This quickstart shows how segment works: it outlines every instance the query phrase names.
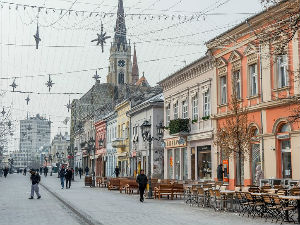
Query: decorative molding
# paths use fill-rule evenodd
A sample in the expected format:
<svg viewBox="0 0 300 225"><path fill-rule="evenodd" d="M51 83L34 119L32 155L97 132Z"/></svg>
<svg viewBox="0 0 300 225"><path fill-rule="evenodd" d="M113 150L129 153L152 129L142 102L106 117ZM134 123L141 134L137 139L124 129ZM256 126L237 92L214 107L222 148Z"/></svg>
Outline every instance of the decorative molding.
<svg viewBox="0 0 300 225"><path fill-rule="evenodd" d="M228 60L228 61L232 63L242 59L242 57L243 57L241 53L240 53L236 50L232 51L232 52Z"/></svg>
<svg viewBox="0 0 300 225"><path fill-rule="evenodd" d="M216 64L217 68L219 68L224 67L228 65L228 63L226 59L222 57L221 57L217 59Z"/></svg>
<svg viewBox="0 0 300 225"><path fill-rule="evenodd" d="M251 42L247 45L246 49L245 49L243 54L246 56L253 55L251 54L256 54L256 56L258 52L257 48L253 42Z"/></svg>
<svg viewBox="0 0 300 225"><path fill-rule="evenodd" d="M227 66L225 66L218 69L218 75L223 75L227 73Z"/></svg>
<svg viewBox="0 0 300 225"><path fill-rule="evenodd" d="M247 57L247 64L249 65L257 63L258 57L259 56L255 53L251 53L253 54L249 54Z"/></svg>

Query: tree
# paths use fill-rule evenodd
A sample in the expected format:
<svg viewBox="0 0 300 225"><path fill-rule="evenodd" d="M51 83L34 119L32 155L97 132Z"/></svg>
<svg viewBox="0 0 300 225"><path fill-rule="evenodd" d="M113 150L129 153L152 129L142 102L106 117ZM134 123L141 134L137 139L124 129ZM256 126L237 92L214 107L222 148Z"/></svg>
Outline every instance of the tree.
<svg viewBox="0 0 300 225"><path fill-rule="evenodd" d="M215 136L215 143L220 149L222 154L229 158L232 157L238 161L238 166L237 166L239 177L239 182L238 186L242 184L242 161L250 155L250 148L252 137L252 135L249 129L248 116L248 112L247 108L243 107L241 101L237 95L237 85L236 78L232 77L233 82L232 83L232 91L231 100L229 104L229 111L226 116L223 122L219 123Z"/></svg>

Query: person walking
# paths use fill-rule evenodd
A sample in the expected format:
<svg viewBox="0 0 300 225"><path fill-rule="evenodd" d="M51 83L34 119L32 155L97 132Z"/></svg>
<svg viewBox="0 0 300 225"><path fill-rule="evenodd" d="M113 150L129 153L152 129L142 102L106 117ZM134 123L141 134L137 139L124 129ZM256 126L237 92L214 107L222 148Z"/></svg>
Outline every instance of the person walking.
<svg viewBox="0 0 300 225"><path fill-rule="evenodd" d="M148 182L147 176L144 174L144 170L141 170L139 175L137 177L136 182L137 182L139 186L140 198L140 202L144 202L144 192Z"/></svg>
<svg viewBox="0 0 300 225"><path fill-rule="evenodd" d="M61 188L64 189L64 181L66 173L64 166L62 166L60 171L59 172L60 179L61 183Z"/></svg>
<svg viewBox="0 0 300 225"><path fill-rule="evenodd" d="M48 167L46 165L44 168L44 176L47 177L48 169Z"/></svg>
<svg viewBox="0 0 300 225"><path fill-rule="evenodd" d="M89 169L87 165L85 169L86 176L88 176L89 172Z"/></svg>
<svg viewBox="0 0 300 225"><path fill-rule="evenodd" d="M23 175L26 176L27 170L28 169L24 168Z"/></svg>
<svg viewBox="0 0 300 225"><path fill-rule="evenodd" d="M28 199L33 199L34 197L34 192L36 193L37 197L38 200L39 198L40 200L41 196L39 192L39 187L38 185L41 179L39 174L37 173L33 170L30 171L31 175L30 179L32 183L31 188L31 197Z"/></svg>
<svg viewBox="0 0 300 225"><path fill-rule="evenodd" d="M65 179L66 177L66 189L71 187L71 182L73 173L71 168L68 168L66 172Z"/></svg>
<svg viewBox="0 0 300 225"><path fill-rule="evenodd" d="M83 172L83 169L80 167L78 170L80 178L80 180Z"/></svg>
<svg viewBox="0 0 300 225"><path fill-rule="evenodd" d="M7 177L9 170L6 166L3 171L5 179Z"/></svg>
<svg viewBox="0 0 300 225"><path fill-rule="evenodd" d="M40 167L40 174L44 173L43 172L43 167Z"/></svg>
<svg viewBox="0 0 300 225"><path fill-rule="evenodd" d="M117 178L118 178L120 173L120 169L118 167L117 165L114 172Z"/></svg>
<svg viewBox="0 0 300 225"><path fill-rule="evenodd" d="M223 181L223 173L224 175L223 165L221 164L219 164L217 168L217 177L218 181Z"/></svg>
<svg viewBox="0 0 300 225"><path fill-rule="evenodd" d="M75 170L75 174L77 177L78 173L78 167L76 165Z"/></svg>

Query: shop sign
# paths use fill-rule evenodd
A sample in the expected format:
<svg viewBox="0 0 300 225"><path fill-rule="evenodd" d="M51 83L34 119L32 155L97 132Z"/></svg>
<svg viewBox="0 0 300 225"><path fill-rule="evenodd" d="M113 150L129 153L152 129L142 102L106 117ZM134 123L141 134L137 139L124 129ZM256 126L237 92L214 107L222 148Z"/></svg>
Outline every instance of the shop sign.
<svg viewBox="0 0 300 225"><path fill-rule="evenodd" d="M210 151L211 149L211 145L206 145L204 146L197 146L197 150L200 151Z"/></svg>

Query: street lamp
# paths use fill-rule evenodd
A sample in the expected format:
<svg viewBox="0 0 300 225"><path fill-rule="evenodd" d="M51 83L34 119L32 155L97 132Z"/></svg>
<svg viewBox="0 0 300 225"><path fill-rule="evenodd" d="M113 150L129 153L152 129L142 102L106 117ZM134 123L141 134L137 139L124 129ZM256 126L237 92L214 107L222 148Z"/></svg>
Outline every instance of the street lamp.
<svg viewBox="0 0 300 225"><path fill-rule="evenodd" d="M148 198L152 198L152 194L151 175L151 145L153 140L155 140L160 141L163 136L163 132L165 127L162 124L162 122L158 123L160 124L156 126L158 138L152 137L151 134L151 125L149 121L145 120L141 126L140 125L141 129L142 136L144 141L148 141L149 148L148 149L148 181L149 183Z"/></svg>
<svg viewBox="0 0 300 225"><path fill-rule="evenodd" d="M92 150L93 152L92 167L92 186L95 187L95 176L94 167L95 151L95 140L91 137L88 142L88 149L89 157L90 159L90 154Z"/></svg>

